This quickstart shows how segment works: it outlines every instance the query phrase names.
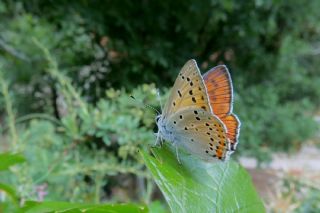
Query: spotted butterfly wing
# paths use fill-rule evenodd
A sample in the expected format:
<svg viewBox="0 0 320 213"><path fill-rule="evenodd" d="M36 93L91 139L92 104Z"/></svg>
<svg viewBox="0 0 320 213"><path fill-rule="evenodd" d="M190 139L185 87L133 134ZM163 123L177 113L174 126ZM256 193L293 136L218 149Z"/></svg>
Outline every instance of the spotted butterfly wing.
<svg viewBox="0 0 320 213"><path fill-rule="evenodd" d="M182 110L170 117L168 121L168 129L174 133L173 141L187 149L191 153L206 161L209 161L215 158L222 160L227 159L230 153L229 151L230 146L223 123L217 117L210 113L202 109L191 108Z"/></svg>
<svg viewBox="0 0 320 213"><path fill-rule="evenodd" d="M230 141L230 150L235 150L238 143L238 139L240 131L240 122L237 116L233 114L229 114L231 115L228 115L221 117L220 118L225 125L227 129L227 136Z"/></svg>
<svg viewBox="0 0 320 213"><path fill-rule="evenodd" d="M187 62L183 67L180 72L175 82L168 100L164 108L163 113L164 116L170 115L177 112L177 111L188 107L201 108L211 113L211 109L206 92L206 88L204 83L199 69L197 66L196 61L192 59Z"/></svg>
<svg viewBox="0 0 320 213"><path fill-rule="evenodd" d="M214 114L218 116L221 121L225 124L227 131L227 136L231 144L230 149L235 150L238 140L240 128L240 122L236 115L232 114L233 93L232 82L231 77L227 68L225 65L220 65L213 68L203 75L203 78L207 89L210 105Z"/></svg>
<svg viewBox="0 0 320 213"><path fill-rule="evenodd" d="M174 143L172 144L183 146L190 152L205 160L216 158L223 160L228 156L230 143L228 138L226 136L226 130L224 125L218 117L212 114L212 112L207 94L206 88L195 60L189 60L183 67L176 80L163 112L157 124L159 128L159 133L161 137Z"/></svg>

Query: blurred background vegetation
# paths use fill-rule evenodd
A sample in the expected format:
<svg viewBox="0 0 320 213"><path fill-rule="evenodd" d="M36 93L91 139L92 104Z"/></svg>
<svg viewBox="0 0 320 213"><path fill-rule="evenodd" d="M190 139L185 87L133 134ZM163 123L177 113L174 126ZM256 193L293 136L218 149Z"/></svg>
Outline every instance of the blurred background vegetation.
<svg viewBox="0 0 320 213"><path fill-rule="evenodd" d="M15 185L23 199L48 200L61 200L77 202L128 201L143 202L160 211L165 211L162 203L153 201L160 198L137 150L154 142L154 112L145 109L129 98L131 94L144 103L159 107L155 88L160 88L162 96L166 95L183 64L190 58L195 58L203 72L218 64L226 64L231 71L235 93L234 110L242 122L239 146L234 158L245 155L255 157L261 162L270 160L270 153L278 151L293 152L299 149L302 143L316 134L318 126L313 117L320 105L320 21L320 1L315 0L307 1L256 0L246 1L225 0L185 1L102 1L2 0L0 4L0 79L1 87L0 106L1 138L0 151L22 152L29 162L13 171L14 175L7 173L1 175L0 180ZM311 200L320 196L315 193ZM300 208L309 208L305 204Z"/></svg>

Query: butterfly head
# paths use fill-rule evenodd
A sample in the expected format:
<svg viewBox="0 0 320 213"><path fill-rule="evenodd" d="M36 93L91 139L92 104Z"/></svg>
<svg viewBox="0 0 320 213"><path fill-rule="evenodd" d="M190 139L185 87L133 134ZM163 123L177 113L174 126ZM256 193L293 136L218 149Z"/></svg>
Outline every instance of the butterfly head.
<svg viewBox="0 0 320 213"><path fill-rule="evenodd" d="M168 128L166 117L162 114L158 115L157 114L156 118L155 118L158 129L158 133L157 134L161 139L165 139L165 140L173 142L174 140L173 134L173 130L169 127Z"/></svg>
<svg viewBox="0 0 320 213"><path fill-rule="evenodd" d="M158 127L158 134L163 135L163 134L165 131L165 125L163 121L164 119L162 118L164 118L162 114L160 114L156 116L155 119L156 123Z"/></svg>

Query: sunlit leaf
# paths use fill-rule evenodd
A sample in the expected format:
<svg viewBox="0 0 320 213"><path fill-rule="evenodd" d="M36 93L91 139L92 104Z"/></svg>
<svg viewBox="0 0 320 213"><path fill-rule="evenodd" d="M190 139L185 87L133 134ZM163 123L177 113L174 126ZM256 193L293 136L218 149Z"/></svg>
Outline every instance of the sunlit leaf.
<svg viewBox="0 0 320 213"><path fill-rule="evenodd" d="M161 148L153 148L152 151L155 157L151 156L145 152L142 152L147 166L153 175L154 179L164 195L165 198L169 205L172 212L236 212L265 212L263 204L257 194L250 177L246 171L238 164L232 161L211 163L206 163L191 156L186 154L180 153L180 159L182 164L178 163L175 155L165 146Z"/></svg>

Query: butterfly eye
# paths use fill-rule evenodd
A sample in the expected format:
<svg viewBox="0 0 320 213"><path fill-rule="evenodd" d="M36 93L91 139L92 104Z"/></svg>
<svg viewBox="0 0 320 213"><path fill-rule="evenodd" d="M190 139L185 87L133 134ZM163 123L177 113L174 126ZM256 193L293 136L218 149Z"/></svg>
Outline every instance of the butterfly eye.
<svg viewBox="0 0 320 213"><path fill-rule="evenodd" d="M155 119L157 124L159 121L161 116L157 116Z"/></svg>

